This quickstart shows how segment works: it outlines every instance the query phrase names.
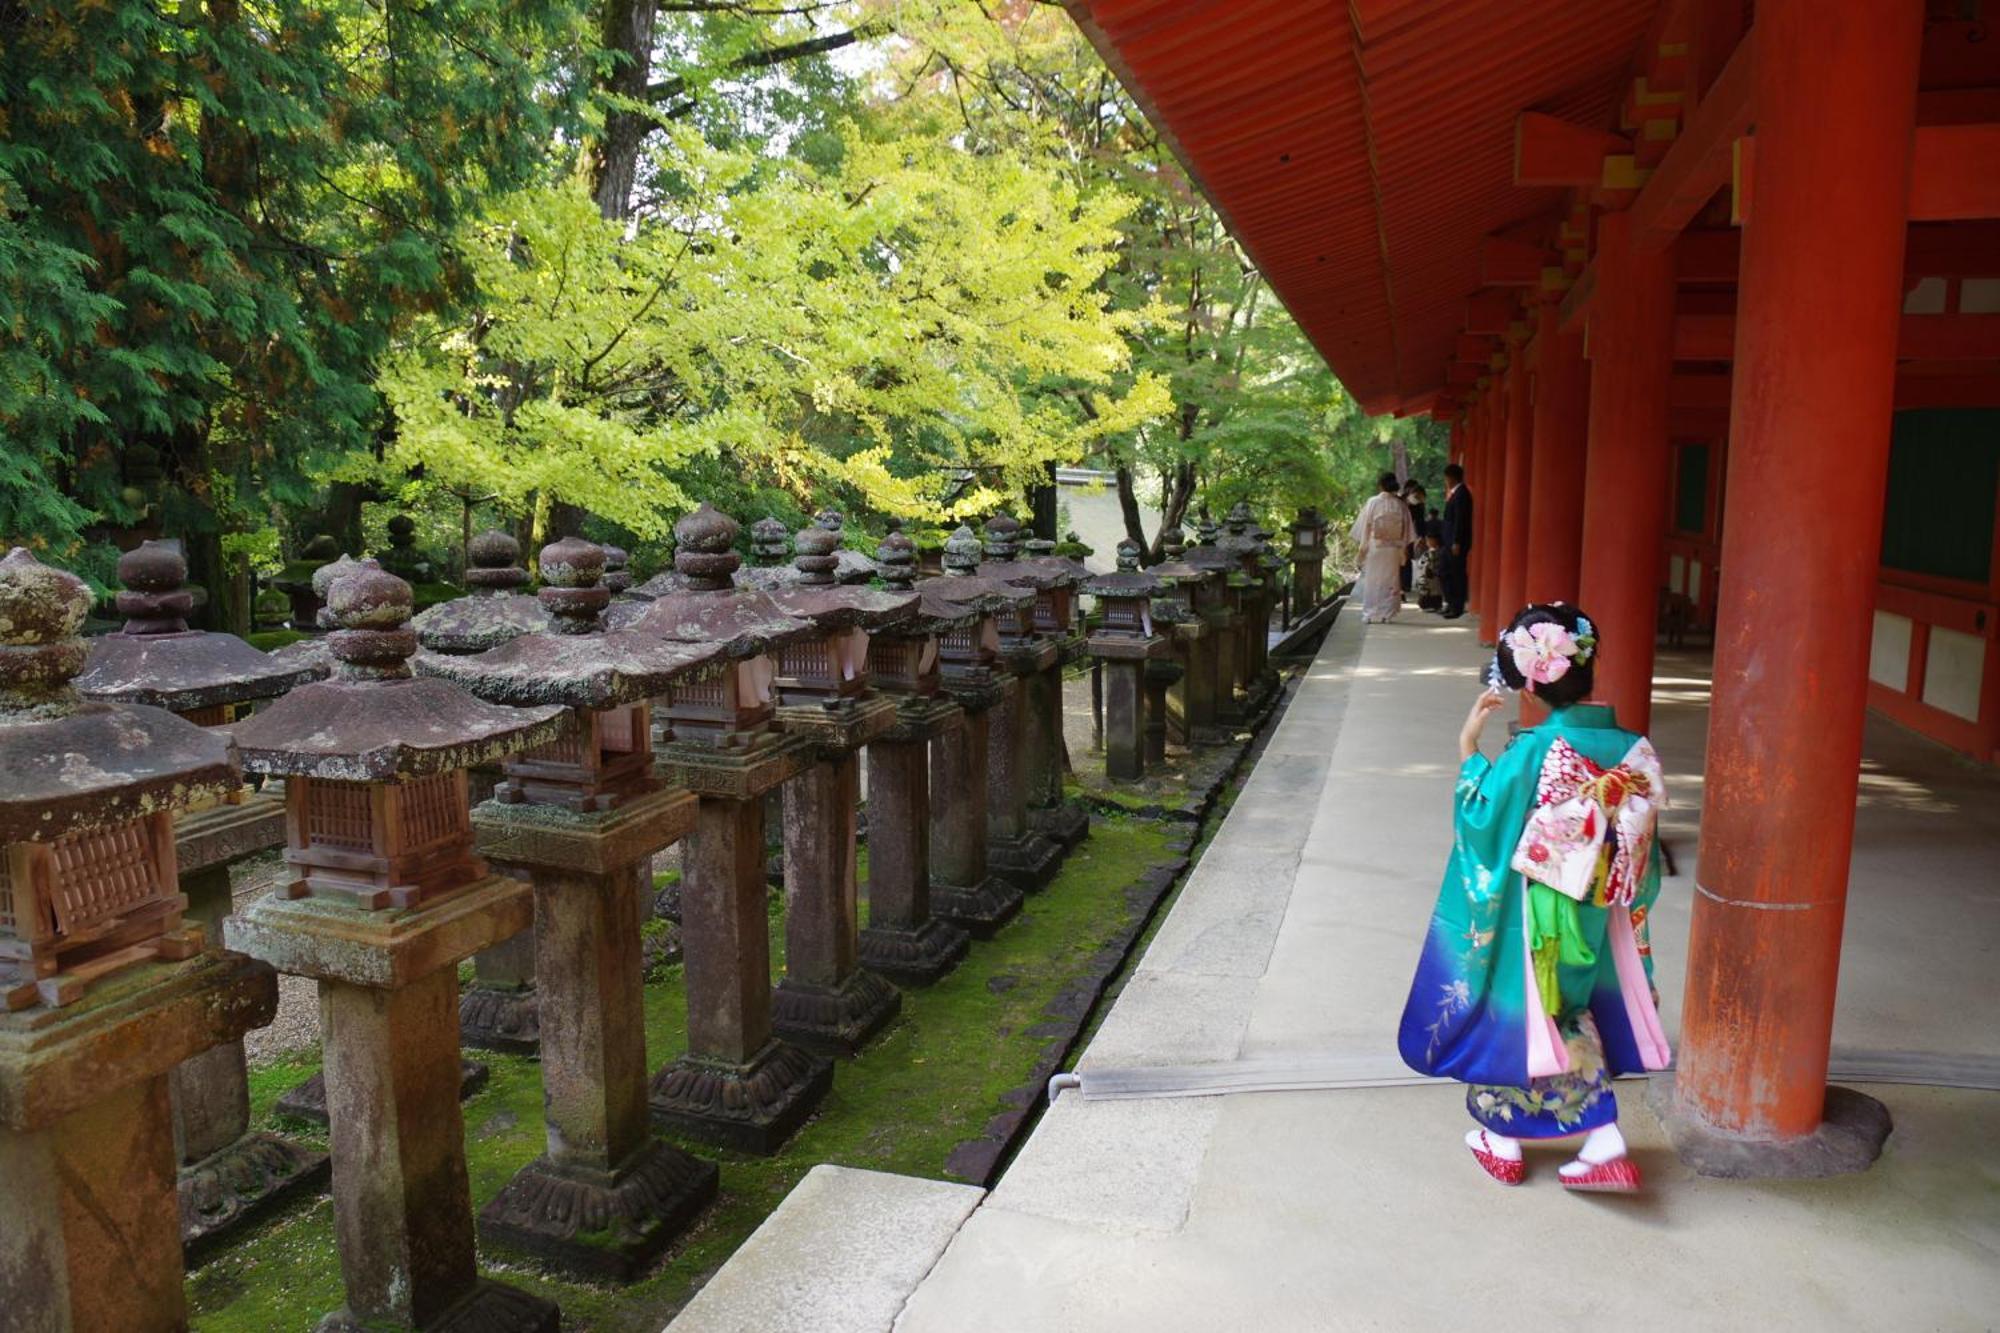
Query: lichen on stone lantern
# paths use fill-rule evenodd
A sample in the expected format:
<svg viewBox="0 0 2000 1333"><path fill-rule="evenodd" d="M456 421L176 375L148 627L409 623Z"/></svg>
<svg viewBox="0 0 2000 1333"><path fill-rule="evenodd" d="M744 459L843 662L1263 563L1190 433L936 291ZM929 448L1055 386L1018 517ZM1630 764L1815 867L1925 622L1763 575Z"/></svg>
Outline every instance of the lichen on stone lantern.
<svg viewBox="0 0 2000 1333"><path fill-rule="evenodd" d="M175 807L224 796L239 785L230 741L155 706L86 701L72 685L89 651L77 634L93 600L84 582L16 548L0 561L0 998L8 1010L73 1003L93 982L141 962L192 957L202 946L201 931L182 927L185 904L177 882L172 815Z"/></svg>
<svg viewBox="0 0 2000 1333"><path fill-rule="evenodd" d="M559 704L574 712L573 732L553 742L508 757L494 797L502 803L552 804L579 811L609 810L652 785L651 700L678 685L698 681L723 669L720 645L671 642L635 631L609 629L603 616L613 597L602 582L605 550L578 538L565 538L544 547L538 560L544 584L538 595L549 617L550 630L518 636L484 653L457 656L427 655L417 661L418 673L449 679L488 702L520 706Z"/></svg>
<svg viewBox="0 0 2000 1333"><path fill-rule="evenodd" d="M664 720L678 741L699 741L730 748L751 744L769 732L776 705L772 687L776 672L775 654L818 633L811 624L785 612L762 590L736 585L734 578L742 559L733 547L741 526L706 502L675 524L675 582L649 581L661 591L652 601L615 603L609 618L612 627L688 645L715 645L733 665L714 679L674 688L664 699Z"/></svg>
<svg viewBox="0 0 2000 1333"><path fill-rule="evenodd" d="M794 580L770 590L771 600L785 612L813 625L817 636L792 643L780 651L776 687L785 704L816 703L831 707L858 699L869 690L869 649L871 634L917 615L918 594L844 585L837 582L839 533L816 523L801 529L795 536Z"/></svg>
<svg viewBox="0 0 2000 1333"><path fill-rule="evenodd" d="M463 579L470 590L466 596L432 606L416 616L412 624L421 646L431 652L454 654L482 652L521 634L549 630L549 615L536 597L520 591L529 581L528 571L520 565L520 544L505 532L490 530L474 536L467 548L469 566Z"/></svg>
<svg viewBox="0 0 2000 1333"><path fill-rule="evenodd" d="M414 676L410 664L418 639L410 625L411 591L406 582L379 569L360 569L333 583L327 604L340 628L328 640L335 665L332 679L301 687L235 728L247 770L287 778L289 897L329 896L368 908L413 908L485 873L472 851L466 770L555 738L563 731L563 709L552 707L516 709L491 705L440 679Z"/></svg>
<svg viewBox="0 0 2000 1333"><path fill-rule="evenodd" d="M944 575L919 585L926 602L966 605L981 612L976 624L966 629L948 631L939 638L944 669L962 674L974 673L983 678L989 675L1004 644L1023 642L1032 632L1034 589L993 578L981 572L984 551L982 541L969 525L960 525L947 540L944 549Z"/></svg>
<svg viewBox="0 0 2000 1333"><path fill-rule="evenodd" d="M109 702L145 704L167 709L205 726L229 721L236 706L275 697L318 674L310 664L280 662L234 635L190 629L185 621L193 598L184 590L187 562L173 543L150 540L119 557L118 572L124 590L117 594L116 607L126 620L121 630L94 638L85 668L75 683L85 696Z"/></svg>

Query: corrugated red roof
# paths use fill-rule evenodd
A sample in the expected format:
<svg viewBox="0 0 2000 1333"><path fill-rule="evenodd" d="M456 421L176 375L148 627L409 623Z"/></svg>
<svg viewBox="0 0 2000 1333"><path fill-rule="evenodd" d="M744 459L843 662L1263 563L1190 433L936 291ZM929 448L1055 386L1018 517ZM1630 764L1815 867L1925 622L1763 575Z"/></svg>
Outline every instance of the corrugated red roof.
<svg viewBox="0 0 2000 1333"><path fill-rule="evenodd" d="M1658 0L1155 0L1068 0L1071 12L1145 108L1317 347L1365 409L1378 412L1420 402L1441 386L1468 296L1477 289L1481 238L1556 210L1561 190L1518 188L1512 182L1514 119L1523 110L1540 110L1580 124L1609 126Z"/></svg>

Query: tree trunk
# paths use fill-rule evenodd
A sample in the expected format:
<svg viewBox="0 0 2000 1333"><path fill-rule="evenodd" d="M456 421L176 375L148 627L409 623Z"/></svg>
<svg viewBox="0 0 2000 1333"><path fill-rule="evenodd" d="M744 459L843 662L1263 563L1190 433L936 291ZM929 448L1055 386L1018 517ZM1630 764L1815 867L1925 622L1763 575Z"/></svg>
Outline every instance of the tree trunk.
<svg viewBox="0 0 2000 1333"><path fill-rule="evenodd" d="M616 220L630 216L642 144L655 123L650 116L620 109L608 110L601 138L593 150L593 197L604 218ZM619 57L602 80L606 91L637 100L647 97L650 73L657 0L604 0L600 40L605 50Z"/></svg>
<svg viewBox="0 0 2000 1333"><path fill-rule="evenodd" d="M1033 489L1032 495L1034 536L1051 541L1059 540L1058 526L1059 516L1057 470L1055 462L1048 462L1044 464L1046 483Z"/></svg>
<svg viewBox="0 0 2000 1333"><path fill-rule="evenodd" d="M1121 463L1115 473L1117 495L1127 537L1139 545L1147 564L1156 563L1157 557L1146 535L1143 517L1139 507L1131 467Z"/></svg>

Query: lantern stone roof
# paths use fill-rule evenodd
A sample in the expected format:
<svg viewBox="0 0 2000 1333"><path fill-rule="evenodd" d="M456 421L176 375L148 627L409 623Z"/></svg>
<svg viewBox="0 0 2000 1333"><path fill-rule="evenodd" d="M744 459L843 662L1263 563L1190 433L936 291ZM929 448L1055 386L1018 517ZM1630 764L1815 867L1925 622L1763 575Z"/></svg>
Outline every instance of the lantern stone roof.
<svg viewBox="0 0 2000 1333"><path fill-rule="evenodd" d="M1037 561L1025 561L1020 558L1020 523L1013 516L1003 513L990 518L984 526L984 560L980 567L980 573L1001 581L1038 590L1072 585L1074 581L1068 574Z"/></svg>
<svg viewBox="0 0 2000 1333"><path fill-rule="evenodd" d="M630 554L624 548L610 544L602 544L605 560L602 583L615 597L633 587L634 577L630 571Z"/></svg>
<svg viewBox="0 0 2000 1333"><path fill-rule="evenodd" d="M240 785L234 750L226 733L194 724L155 706L85 700L72 684L86 663L89 648L77 634L93 601L87 586L71 574L40 564L26 549L14 548L0 563L0 843L46 841L228 793Z"/></svg>
<svg viewBox="0 0 2000 1333"><path fill-rule="evenodd" d="M115 601L126 622L121 630L92 639L86 667L74 683L84 696L110 702L146 704L180 712L275 697L321 673L309 663L278 661L235 635L189 629L185 620L193 599L184 587L188 565L175 543L148 540L120 557L117 570L124 587Z"/></svg>
<svg viewBox="0 0 2000 1333"><path fill-rule="evenodd" d="M508 534L493 530L476 535L468 545L465 583L473 590L465 596L433 606L416 616L413 625L421 645L430 651L449 654L482 652L519 635L549 629L548 614L536 597L519 591L530 579L520 563L520 544Z"/></svg>
<svg viewBox="0 0 2000 1333"><path fill-rule="evenodd" d="M836 582L844 584L868 584L880 575L878 563L860 551L848 548L844 543L844 517L839 510L824 508L814 517L814 526L833 533L837 541L833 553L836 563L834 578Z"/></svg>
<svg viewBox="0 0 2000 1333"><path fill-rule="evenodd" d="M576 538L566 538L544 547L539 562L543 583L539 596L551 619L551 631L521 635L483 653L468 655L419 654L414 665L419 674L451 680L489 702L517 705L556 704L574 708L604 709L641 701L720 668L725 656L720 645L676 643L645 634L608 629L603 620L612 595L603 582L609 551Z"/></svg>
<svg viewBox="0 0 2000 1333"><path fill-rule="evenodd" d="M770 589L771 600L789 614L805 619L824 632L859 628L875 631L918 615L918 596L912 591L889 591L837 583L839 531L816 524L801 529L794 539L796 579L791 583Z"/></svg>
<svg viewBox="0 0 2000 1333"><path fill-rule="evenodd" d="M561 707L510 708L489 703L442 679L413 676L410 664L418 639L410 625L411 589L404 581L377 568L362 568L336 581L329 590L328 607L340 628L328 638L335 666L332 678L301 687L231 729L250 772L365 782L394 781L476 766L561 737L569 721Z"/></svg>
<svg viewBox="0 0 2000 1333"><path fill-rule="evenodd" d="M785 612L765 592L733 582L742 557L732 548L741 528L736 521L705 503L676 523L675 583L662 583L663 575L648 583L662 588L653 601L617 603L608 615L612 627L684 644L714 644L730 658L753 658L815 636L817 631L807 622Z"/></svg>
<svg viewBox="0 0 2000 1333"><path fill-rule="evenodd" d="M968 525L961 525L946 542L943 556L944 575L923 582L923 595L945 602L976 606L983 614L1001 614L1019 611L1033 604L1035 594L1032 585L1006 581L991 575L989 566L982 562L983 548L981 540Z"/></svg>
<svg viewBox="0 0 2000 1333"><path fill-rule="evenodd" d="M1058 544L1048 538L1029 538L1023 545L1025 553L1018 563L1024 566L1032 565L1047 569L1063 578L1071 586L1076 586L1092 576L1092 571L1079 561L1058 553Z"/></svg>
<svg viewBox="0 0 2000 1333"><path fill-rule="evenodd" d="M1164 560L1150 569L1152 573L1167 583L1174 584L1200 581L1207 573L1186 560L1187 549L1183 530L1176 524L1162 530L1161 543Z"/></svg>
<svg viewBox="0 0 2000 1333"><path fill-rule="evenodd" d="M941 594L936 587L943 580L936 578L919 580L916 546L895 524L876 549L875 563L884 584L892 593L917 595L916 615L889 628L886 632L893 636L910 637L930 637L971 625L986 612L977 604L952 599Z"/></svg>
<svg viewBox="0 0 2000 1333"><path fill-rule="evenodd" d="M1083 593L1100 598L1149 598L1163 592L1166 585L1158 574L1140 569L1138 544L1128 538L1119 543L1117 550L1117 571L1093 576L1082 587Z"/></svg>

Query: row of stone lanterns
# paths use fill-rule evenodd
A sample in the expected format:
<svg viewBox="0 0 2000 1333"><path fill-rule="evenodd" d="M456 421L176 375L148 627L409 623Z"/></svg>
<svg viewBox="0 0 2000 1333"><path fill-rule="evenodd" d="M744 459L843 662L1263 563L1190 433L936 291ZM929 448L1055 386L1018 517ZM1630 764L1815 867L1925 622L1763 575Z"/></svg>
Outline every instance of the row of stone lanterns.
<svg viewBox="0 0 2000 1333"><path fill-rule="evenodd" d="M1171 686L1188 740L1228 721L1258 684L1266 569L1247 519L1149 574L1125 551L1120 572L1086 586L1079 566L1020 543L1012 518L952 534L940 575L918 579L914 544L893 532L869 564L885 587L856 587L834 514L799 533L792 566L740 577L736 523L706 506L679 522L674 569L613 599L624 555L571 539L541 552L542 590L531 598L511 539L475 539L470 597L411 622L411 588L370 561L333 560L314 573L325 638L273 656L185 628L179 556L148 545L122 564L128 625L91 654L88 704L65 683L82 665L83 585L19 552L0 563L0 991L11 1013L0 1021L0 1260L34 1277L28 1300L71 1311L52 1326L173 1327L180 1317L179 1251L157 1228L172 1213L177 1146L183 1222L221 1222L325 1168L320 1158L271 1136L248 1135L241 1032L270 1020L275 968L319 983L337 1241L347 1302L329 1325L554 1327L546 1302L478 1277L461 1114L459 962L517 949L513 991L530 996L544 1080L548 1148L481 1211L479 1234L585 1275L629 1279L680 1232L716 1192L716 1168L654 1137L654 1125L741 1150L774 1150L831 1086L830 1054L851 1053L895 1013L901 983L935 981L1047 880L1088 819L1062 797L1061 668L1081 651L1075 593L1095 593L1103 616L1090 647L1118 664L1115 775L1163 751ZM688 1052L648 1075L638 933L652 855L683 837ZM787 974L773 987L764 882L764 795L784 790ZM281 889L230 917L227 861L282 842L288 873ZM872 836L869 928L859 930L855 835L862 749L868 750ZM82 1290L91 1264L120 1249L146 1258L133 1290ZM116 1216L87 1219L63 1191L101 1191L132 1164ZM223 1163L256 1155L268 1188ZM245 793L238 757L269 794Z"/></svg>

